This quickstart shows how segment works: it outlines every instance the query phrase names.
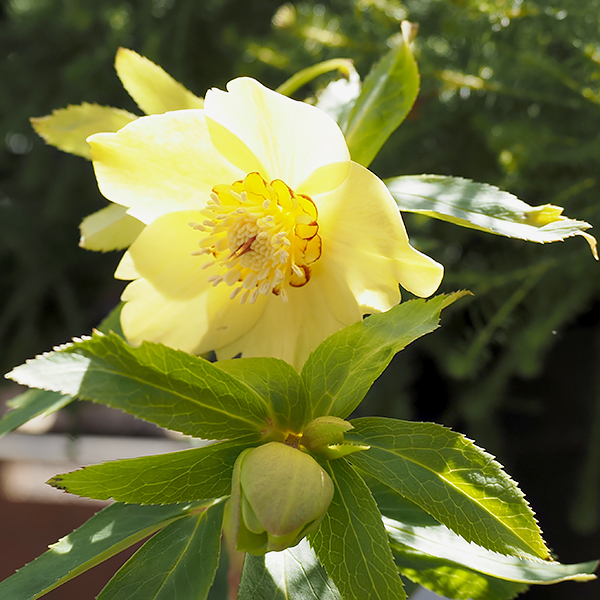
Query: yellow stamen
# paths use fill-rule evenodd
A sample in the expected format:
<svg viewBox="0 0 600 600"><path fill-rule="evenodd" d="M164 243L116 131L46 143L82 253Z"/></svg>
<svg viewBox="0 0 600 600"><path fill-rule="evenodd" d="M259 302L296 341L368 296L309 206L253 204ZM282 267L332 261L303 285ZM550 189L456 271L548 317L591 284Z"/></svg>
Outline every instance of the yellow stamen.
<svg viewBox="0 0 600 600"><path fill-rule="evenodd" d="M254 172L247 175L243 181L237 181L230 185L219 185L215 186L206 207L201 213L204 218L201 224L189 223L194 229L207 234L199 242L200 250L193 255L211 255L212 259L202 267L217 265L220 271L207 280L215 286L222 282L230 286L238 285L229 297L234 298L244 289L240 302L254 303L260 294L265 295L272 293L287 301L286 286L301 287L310 281L312 264L320 258L321 252L317 208L310 197L297 194L282 181L277 179L268 184L259 173Z"/></svg>

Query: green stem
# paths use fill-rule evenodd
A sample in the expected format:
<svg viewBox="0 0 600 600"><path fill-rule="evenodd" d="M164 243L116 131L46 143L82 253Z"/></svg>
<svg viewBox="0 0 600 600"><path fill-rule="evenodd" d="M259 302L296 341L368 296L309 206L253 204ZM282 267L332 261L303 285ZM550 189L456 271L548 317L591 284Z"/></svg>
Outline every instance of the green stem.
<svg viewBox="0 0 600 600"><path fill-rule="evenodd" d="M303 69L295 74L276 89L277 92L289 96L300 88L320 75L336 70L343 74L348 79L355 70L352 61L348 59L331 59Z"/></svg>

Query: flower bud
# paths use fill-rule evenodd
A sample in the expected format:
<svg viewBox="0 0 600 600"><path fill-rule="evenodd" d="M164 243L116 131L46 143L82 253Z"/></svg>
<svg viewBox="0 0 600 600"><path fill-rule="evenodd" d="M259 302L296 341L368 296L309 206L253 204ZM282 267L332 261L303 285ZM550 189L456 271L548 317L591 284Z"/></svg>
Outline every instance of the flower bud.
<svg viewBox="0 0 600 600"><path fill-rule="evenodd" d="M263 554L270 551L279 551L296 544L307 534L317 529L325 514L333 497L334 487L331 479L324 469L309 454L280 442L271 442L261 446L243 451L235 463L233 475L231 503L231 526L237 549L254 554Z"/></svg>

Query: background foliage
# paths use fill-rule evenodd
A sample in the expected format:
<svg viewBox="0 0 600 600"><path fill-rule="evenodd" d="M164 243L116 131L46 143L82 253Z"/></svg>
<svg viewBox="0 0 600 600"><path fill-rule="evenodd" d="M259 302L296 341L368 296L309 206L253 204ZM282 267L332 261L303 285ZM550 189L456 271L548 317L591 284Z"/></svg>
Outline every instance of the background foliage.
<svg viewBox="0 0 600 600"><path fill-rule="evenodd" d="M570 217L600 224L596 167L600 141L600 1L571 0L353 0L281 4L279 0L153 0L149 2L50 0L12 0L0 6L0 125L0 361L4 371L54 344L88 331L116 304L122 285L111 278L119 254L100 255L77 248L79 221L104 205L87 161L45 147L29 127L28 118L85 101L118 106L138 113L111 68L117 47L127 46L149 57L200 96L211 86L221 87L235 75L251 75L274 87L300 68L333 57L352 57L362 77L383 52L405 17L421 26L415 49L423 83L417 105L371 166L380 177L424 172L460 176L499 185L531 204L561 204ZM600 391L598 387L599 269L583 239L545 246L498 238L409 214L405 219L413 242L446 266L445 291L468 287L476 296L447 311L441 330L402 353L379 381L362 408L365 413L439 421L459 429L496 454L522 486L540 516L547 538L564 562L580 561L600 554L598 535L600 495ZM527 598L595 598L598 583L579 587L569 584L529 591ZM313 88L300 90L298 97L313 94Z"/></svg>

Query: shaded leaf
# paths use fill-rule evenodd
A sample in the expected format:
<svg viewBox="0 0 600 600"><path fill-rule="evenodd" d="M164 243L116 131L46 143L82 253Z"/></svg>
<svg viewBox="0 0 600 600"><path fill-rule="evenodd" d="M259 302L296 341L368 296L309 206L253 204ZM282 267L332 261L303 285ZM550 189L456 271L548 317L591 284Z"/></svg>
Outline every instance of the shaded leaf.
<svg viewBox="0 0 600 600"><path fill-rule="evenodd" d="M388 138L404 120L415 102L419 88L419 76L418 69L409 45L402 36L398 36L398 42L372 69L364 81L362 90L349 114L347 122L341 124L353 160L367 168Z"/></svg>
<svg viewBox="0 0 600 600"><path fill-rule="evenodd" d="M584 236L590 247L597 260L596 239L583 231L590 228L590 224L562 216L563 208L549 204L532 207L511 194L488 184L477 183L467 179L434 175L398 176L385 181L400 210L422 214L466 227L499 235L540 243L560 241L575 235Z"/></svg>
<svg viewBox="0 0 600 600"><path fill-rule="evenodd" d="M164 113L168 111L198 108L203 108L204 103L202 99L196 96L175 80L160 67L148 59L129 49L119 48L115 61L115 69L125 88L141 110L148 115Z"/></svg>
<svg viewBox="0 0 600 600"><path fill-rule="evenodd" d="M80 241L80 246L86 249L96 251L109 251L123 249L132 244L145 225L125 212L128 208L112 203L104 208L84 218L80 225L81 236Z"/></svg>
<svg viewBox="0 0 600 600"><path fill-rule="evenodd" d="M274 358L247 358L243 360L235 359L215 362L215 365L248 385L268 403L276 425L300 433L310 417L307 391L303 382L296 370L289 364L282 360Z"/></svg>
<svg viewBox="0 0 600 600"><path fill-rule="evenodd" d="M297 546L278 552L271 552L261 556L246 554L240 583L239 600L343 600L341 596L316 557L308 542L304 539Z"/></svg>
<svg viewBox="0 0 600 600"><path fill-rule="evenodd" d="M410 500L467 540L494 551L515 556L548 558L549 554L532 511L517 485L491 456L460 434L437 424L411 422L380 418L362 418L351 421L355 428L346 434L348 441L369 445L371 449L349 456L350 462Z"/></svg>
<svg viewBox="0 0 600 600"><path fill-rule="evenodd" d="M259 434L251 434L240 438L208 445L204 447L145 457L112 461L86 467L70 473L57 475L48 482L55 487L82 496L104 500L113 499L122 502L145 504L165 504L218 498L230 494L233 465L241 451L256 444L260 439Z"/></svg>
<svg viewBox="0 0 600 600"><path fill-rule="evenodd" d="M219 560L221 534L223 519L224 502L220 502L197 514L193 514L177 520L165 527L142 546L120 569L98 596L97 600L191 600L205 600L214 578Z"/></svg>
<svg viewBox="0 0 600 600"><path fill-rule="evenodd" d="M208 439L227 439L250 433L260 432L271 417L266 401L244 384L206 360L159 344L145 343L135 348L128 345L118 335L111 333L104 335L96 333L90 338L62 347L56 352L44 354L14 369L8 377L27 385L75 395L80 398L108 405L164 427L197 437Z"/></svg>
<svg viewBox="0 0 600 600"><path fill-rule="evenodd" d="M30 119L34 130L48 143L66 152L78 155L91 160L90 145L86 142L86 138L96 133L107 132L115 132L139 117L125 110L93 104L84 103L80 105L71 105L66 108L55 110L51 115Z"/></svg>
<svg viewBox="0 0 600 600"><path fill-rule="evenodd" d="M51 414L70 403L73 399L71 396L49 391L36 389L32 389L24 392L9 402L14 408L2 416L0 420L0 437L16 429L25 423L38 416L46 416Z"/></svg>
<svg viewBox="0 0 600 600"><path fill-rule="evenodd" d="M318 558L332 579L345 600L403 600L406 596L392 556L380 513L368 487L352 467L342 458L328 463L327 468L335 486L334 497L322 523L317 532L309 536L310 542Z"/></svg>
<svg viewBox="0 0 600 600"><path fill-rule="evenodd" d="M326 339L311 353L301 372L301 376L310 394L313 418L329 415L345 418L358 406L373 383L385 369L395 354L413 341L438 328L441 310L467 293L457 292L449 295L440 295L428 300L418 299L404 302L384 313L371 315L363 321L343 329Z"/></svg>
<svg viewBox="0 0 600 600"><path fill-rule="evenodd" d="M191 513L201 507L202 503L192 503L164 506L145 506L114 504L102 510L77 529L54 544L43 554L0 583L0 597L12 600L34 600L129 547L160 529L169 523Z"/></svg>

